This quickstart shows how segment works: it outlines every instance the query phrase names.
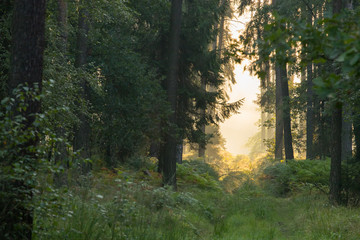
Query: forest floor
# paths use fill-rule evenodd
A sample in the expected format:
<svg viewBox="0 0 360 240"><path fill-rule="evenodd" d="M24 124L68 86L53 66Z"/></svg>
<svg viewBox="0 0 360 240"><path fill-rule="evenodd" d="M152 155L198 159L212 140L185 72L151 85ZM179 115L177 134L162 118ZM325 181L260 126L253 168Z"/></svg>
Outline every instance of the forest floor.
<svg viewBox="0 0 360 240"><path fill-rule="evenodd" d="M216 178L216 172L209 166L199 161L189 161L178 167L178 192L161 187L161 177L151 165L139 170L124 166L115 170L101 169L94 171L93 175L72 181L69 188L59 189L42 195L38 200L40 206L36 212L34 239L103 240L126 240L167 240L205 239L224 240L266 240L297 239L301 240L312 239L333 239L356 240L360 239L360 209L349 207L334 207L329 205L324 189L309 184L289 188L289 182L277 181L262 172L240 172L232 173L220 181Z"/></svg>

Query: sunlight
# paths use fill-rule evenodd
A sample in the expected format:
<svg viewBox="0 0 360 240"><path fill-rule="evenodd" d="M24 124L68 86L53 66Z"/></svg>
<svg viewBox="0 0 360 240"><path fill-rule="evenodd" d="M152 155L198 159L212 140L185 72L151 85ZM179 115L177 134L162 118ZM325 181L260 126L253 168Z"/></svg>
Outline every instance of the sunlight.
<svg viewBox="0 0 360 240"><path fill-rule="evenodd" d="M226 141L226 145L227 150L234 155L243 154L249 154L249 149L245 146L249 138L256 134L260 130L256 124L260 117L260 112L257 105L253 102L256 100L259 89L260 81L254 76L250 75L249 71L244 71L244 67L249 64L249 60L244 60L241 65L237 64L234 71L236 80L236 84L232 86L232 91L228 93L230 97L230 102L245 98L244 104L240 110L241 114L234 115L221 124L220 125L221 132ZM234 19L236 21L230 21L229 28L233 38L238 38L240 32L244 30L244 23L248 22L250 18L250 14L244 14L244 15Z"/></svg>

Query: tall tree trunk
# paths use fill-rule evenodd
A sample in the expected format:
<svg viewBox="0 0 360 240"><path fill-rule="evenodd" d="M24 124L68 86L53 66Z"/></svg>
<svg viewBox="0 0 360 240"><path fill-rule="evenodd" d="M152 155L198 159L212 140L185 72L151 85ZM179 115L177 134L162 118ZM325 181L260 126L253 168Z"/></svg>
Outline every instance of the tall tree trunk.
<svg viewBox="0 0 360 240"><path fill-rule="evenodd" d="M199 147L198 156L204 158L205 158L206 142L205 138L206 130L205 120L206 114L206 104L204 108L200 110L200 121L204 121L203 122L200 127L201 132L204 134L204 138L202 138L200 144L199 142ZM205 93L206 95L206 81L204 77L202 77L201 80L201 89L204 95Z"/></svg>
<svg viewBox="0 0 360 240"><path fill-rule="evenodd" d="M313 66L312 62L311 62L307 64L306 71L306 87L307 91L306 95L307 99L306 120L306 159L314 159L314 138L315 124L314 103L313 80ZM304 19L306 19L308 24L311 25L313 24L313 20L312 11L309 7L313 6L311 5L306 7L302 9L304 13L303 15Z"/></svg>
<svg viewBox="0 0 360 240"><path fill-rule="evenodd" d="M332 145L331 158L330 181L330 194L329 199L332 204L341 204L341 160L342 152L341 154L342 146L342 107L342 103L336 102L333 107L332 116ZM342 9L342 0L333 0L333 14L340 13Z"/></svg>
<svg viewBox="0 0 360 240"><path fill-rule="evenodd" d="M60 33L59 40L59 49L65 57L67 50L67 41L68 37L67 24L67 0L57 0L58 8L58 15L57 19ZM61 137L64 141L56 142L55 153L54 160L55 158L55 164L61 165L64 170L68 168L68 162L66 162L67 154L67 150L66 143L64 142L67 137L65 129L60 125L56 130L57 137ZM55 185L60 186L67 184L67 178L66 174L62 173L54 173L54 181Z"/></svg>
<svg viewBox="0 0 360 240"><path fill-rule="evenodd" d="M330 181L330 199L331 203L336 204L341 204L341 149L342 145L341 140L342 136L341 132L342 128L342 105L338 102L333 110L332 119L332 145L331 158Z"/></svg>
<svg viewBox="0 0 360 240"><path fill-rule="evenodd" d="M260 139L261 137L260 146L260 151L264 151L265 147L264 146L264 140L266 137L266 131L265 127L266 115L265 111L266 101L264 101L266 89L267 85L266 84L267 79L265 78L269 76L267 76L265 75L260 81L260 88L261 94L260 92L261 101L260 108L261 112L260 125L260 130L261 134ZM262 38L262 34L261 27L259 24L257 27L257 38L259 42ZM263 63L261 65L261 71L267 72L266 71L266 65L267 64ZM261 1L259 0L257 2L257 8L260 9L261 7Z"/></svg>
<svg viewBox="0 0 360 240"><path fill-rule="evenodd" d="M267 85L266 91L269 92L271 91L271 87L273 80L273 71L271 71L271 65L269 60L265 65L266 73L266 87ZM266 131L266 135L265 139L267 140L273 138L274 132L273 128L267 126ZM267 122L271 121L272 117L272 113L267 112L266 115L266 120ZM265 104L268 106L270 103L269 99L268 98Z"/></svg>
<svg viewBox="0 0 360 240"><path fill-rule="evenodd" d="M275 106L276 110L275 115L276 119L275 132L275 159L283 159L283 155L284 131L283 112L282 105L283 105L282 101L282 97L281 78L282 80L280 67L278 63L276 63L275 66L275 71L276 77L275 75L276 93L276 101Z"/></svg>
<svg viewBox="0 0 360 240"><path fill-rule="evenodd" d="M87 9L86 9L84 0L80 1L78 21L77 43L77 49L75 63L75 67L81 67L87 63L88 40L87 34L88 35L89 30L89 14Z"/></svg>
<svg viewBox="0 0 360 240"><path fill-rule="evenodd" d="M331 155L329 144L330 146L329 140L329 136L326 135L327 131L326 130L327 124L325 123L330 122L330 121L324 113L325 109L325 101L321 101L319 105L320 111L319 118L320 116L319 123L319 129L320 127L319 136L320 154L320 158L323 159L327 158L326 157Z"/></svg>
<svg viewBox="0 0 360 240"><path fill-rule="evenodd" d="M282 86L281 67L280 65L277 61L275 64L275 83L276 91L275 96L276 94L275 113L276 122L275 125L275 159L283 159L283 154L284 134L283 110L282 107L283 104L282 99L283 101L282 94ZM272 4L275 8L277 4L277 0L272 0Z"/></svg>
<svg viewBox="0 0 360 240"><path fill-rule="evenodd" d="M314 137L314 128L315 124L314 119L315 118L314 113L314 106L313 79L313 72L312 63L307 64L307 101L306 122L306 158L309 159L313 159L314 157L313 141Z"/></svg>
<svg viewBox="0 0 360 240"><path fill-rule="evenodd" d="M288 83L287 74L286 64L282 65L281 65L280 69L281 81L281 87L282 103L284 130L284 139L285 155L285 159L288 160L294 159L293 149L292 142L291 123L290 106L290 100Z"/></svg>
<svg viewBox="0 0 360 240"><path fill-rule="evenodd" d="M205 136L202 138L200 143L199 144L199 149L198 156L204 158L205 158L206 143ZM202 109L201 110L200 115L201 121L204 121L205 123L206 108ZM205 79L202 79L201 82L201 88L205 93L206 91L206 86ZM205 135L206 134L206 126L204 122L200 127L201 132Z"/></svg>
<svg viewBox="0 0 360 240"><path fill-rule="evenodd" d="M262 78L260 83L261 97L261 117L260 122L261 120L260 126L261 136L260 149L262 152L266 150L264 142L267 137L266 136L266 129L267 131L265 124L267 120L266 107L268 103L266 98L267 98L265 94L267 90L268 86L268 82L269 74L266 64L263 64L263 71L265 72L265 76L263 80Z"/></svg>
<svg viewBox="0 0 360 240"><path fill-rule="evenodd" d="M176 189L176 157L178 141L176 135L176 131L173 126L177 126L177 83L179 75L179 52L180 40L181 26L182 4L182 0L172 0L171 9L171 13L169 57L169 69L166 81L166 87L168 99L171 107L172 113L169 118L170 125L172 125L166 135L161 158L163 159L162 161L163 185L169 185Z"/></svg>
<svg viewBox="0 0 360 240"><path fill-rule="evenodd" d="M352 156L352 123L350 119L350 115L351 115L347 107L345 105L343 109L342 122L342 136L341 145L342 143L341 157L342 161L346 161L350 159Z"/></svg>
<svg viewBox="0 0 360 240"><path fill-rule="evenodd" d="M58 23L60 30L60 40L59 47L63 54L66 54L67 48L68 31L67 30L67 0L58 0Z"/></svg>
<svg viewBox="0 0 360 240"><path fill-rule="evenodd" d="M2 35L0 38L0 46L2 46L2 48L0 48L0 73L1 71L0 78L0 99L2 99L7 96L8 96L7 86L9 82L10 70L8 64L7 65L11 44L11 39ZM0 15L2 19L7 19L10 14L12 14L13 4L13 0L3 0L1 1L0 2ZM5 29L1 30L4 31ZM4 25L1 26L4 27Z"/></svg>
<svg viewBox="0 0 360 240"><path fill-rule="evenodd" d="M32 88L37 84L41 92L42 82L43 63L45 20L46 0L33 1L23 0L14 0L13 16L11 66L10 77L8 85L10 91L19 85L26 83ZM31 194L33 186L25 181L17 180L10 183L14 187L13 191L20 189L16 194L14 202L9 201L8 204L14 208L8 212L2 212L9 215L6 219L5 228L5 232L1 232L0 235L5 236L9 233L9 239L32 239L33 214L33 210L22 201L31 200L32 196ZM40 102L29 99L27 99L29 105L27 109L23 114L26 119L25 129L30 127L35 119L35 114L40 112ZM37 146L38 140L32 139L25 144L23 154L28 155L33 157L32 161L36 161L36 156L27 150L31 146ZM17 201L21 198L21 202Z"/></svg>
<svg viewBox="0 0 360 240"><path fill-rule="evenodd" d="M262 152L266 150L265 149L264 141L266 138L266 129L265 125L266 119L266 114L264 108L265 107L261 107L261 127L260 125L261 131L261 137L260 148ZM264 91L262 89L261 92L263 96Z"/></svg>
<svg viewBox="0 0 360 240"><path fill-rule="evenodd" d="M85 3L81 0L78 21L77 47L77 50L75 62L75 67L80 68L84 66L87 62L88 43L89 21L89 13L84 5ZM90 138L91 134L90 121L84 113L80 113L78 117L80 121L79 125L76 127L74 135L73 147L75 151L81 151L81 157L85 159L91 157L90 150ZM82 92L82 96L85 100L89 100L89 92L90 90L86 79L82 79L81 82ZM90 171L91 167L89 163L83 164L82 169L83 173L86 173Z"/></svg>

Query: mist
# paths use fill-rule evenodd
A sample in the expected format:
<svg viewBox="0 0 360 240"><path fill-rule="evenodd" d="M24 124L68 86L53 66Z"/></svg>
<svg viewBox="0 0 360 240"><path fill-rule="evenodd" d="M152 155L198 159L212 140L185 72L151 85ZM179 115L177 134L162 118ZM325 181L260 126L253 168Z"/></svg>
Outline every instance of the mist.
<svg viewBox="0 0 360 240"><path fill-rule="evenodd" d="M249 65L249 60L243 60L241 64L236 64L234 71L236 82L228 92L230 98L230 102L236 101L245 97L244 103L240 110L241 113L232 116L223 123L220 124L220 130L222 135L226 140L225 146L228 152L234 155L245 154L250 154L250 149L245 146L250 137L254 136L260 130L258 124L261 112L257 104L253 103L257 98L257 94L260 93L260 80L255 76L251 76L249 71L243 69L245 66ZM244 14L242 17L238 17L236 21L231 21L229 27L231 33L233 38L238 38L239 35L244 28L245 24L250 18L249 14Z"/></svg>

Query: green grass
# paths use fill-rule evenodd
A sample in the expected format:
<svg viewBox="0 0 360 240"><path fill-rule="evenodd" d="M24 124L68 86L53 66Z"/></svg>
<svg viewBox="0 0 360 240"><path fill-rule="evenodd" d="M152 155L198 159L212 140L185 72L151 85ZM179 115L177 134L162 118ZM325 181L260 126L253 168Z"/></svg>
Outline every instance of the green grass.
<svg viewBox="0 0 360 240"><path fill-rule="evenodd" d="M304 189L279 196L278 191L274 192L269 191L271 184L279 184L274 181L263 180L268 184L260 184L254 174L246 178L241 176L242 181L237 188L231 187L231 193L226 192L214 175L204 174L194 166L185 164L181 169L178 193L161 187L161 178L153 172L151 177L136 171L124 168L115 173L108 171L98 172L96 176L85 180L88 184L75 185L68 191L49 195L43 194L36 212L35 230L34 239L103 240L158 240L185 240L189 239L240 240L290 240L334 239L355 240L360 239L360 210L356 208L336 207L330 206L326 195L317 189Z"/></svg>

